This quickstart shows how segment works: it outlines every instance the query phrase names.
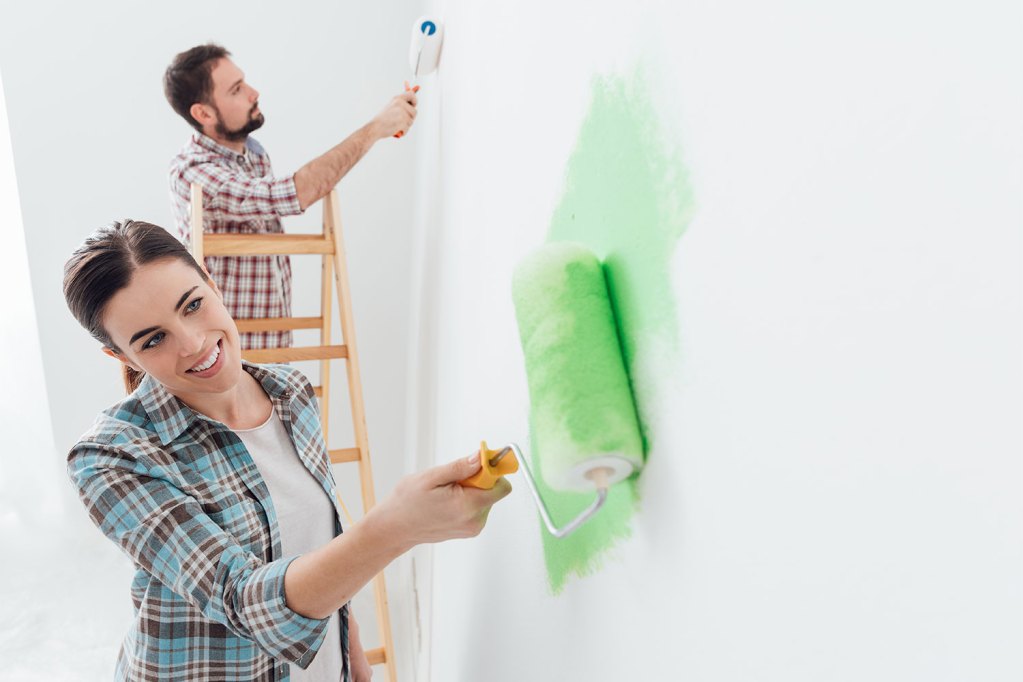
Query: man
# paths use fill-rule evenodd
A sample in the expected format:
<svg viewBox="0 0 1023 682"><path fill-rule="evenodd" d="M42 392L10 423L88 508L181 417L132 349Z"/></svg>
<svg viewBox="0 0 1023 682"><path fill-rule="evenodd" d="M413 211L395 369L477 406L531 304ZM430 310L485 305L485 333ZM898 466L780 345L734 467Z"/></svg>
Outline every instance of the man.
<svg viewBox="0 0 1023 682"><path fill-rule="evenodd" d="M190 183L197 182L203 187L204 228L207 233L282 233L281 216L299 214L328 193L378 140L407 132L416 117L417 96L411 90L393 98L378 115L339 144L308 163L292 175L274 178L268 154L250 134L264 124L257 91L246 82L243 73L229 58L230 53L221 46L207 43L178 54L164 74L164 91L170 106L197 131L170 165L171 196L179 237L188 244L191 237L190 212ZM288 256L206 257L206 267L221 289L229 313L237 319L291 316L291 268ZM290 347L291 331L243 333L240 340L244 349Z"/></svg>

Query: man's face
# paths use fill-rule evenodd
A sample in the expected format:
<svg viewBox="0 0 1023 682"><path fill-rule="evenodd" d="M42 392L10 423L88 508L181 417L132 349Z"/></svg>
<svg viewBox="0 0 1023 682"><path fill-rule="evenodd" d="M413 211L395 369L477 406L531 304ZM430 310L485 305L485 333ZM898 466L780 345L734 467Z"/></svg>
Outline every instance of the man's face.
<svg viewBox="0 0 1023 682"><path fill-rule="evenodd" d="M250 133L262 126L265 119L258 106L259 92L245 82L243 72L228 58L221 58L211 70L212 88L210 105L216 117L214 126L216 135L222 139L234 142L245 140Z"/></svg>

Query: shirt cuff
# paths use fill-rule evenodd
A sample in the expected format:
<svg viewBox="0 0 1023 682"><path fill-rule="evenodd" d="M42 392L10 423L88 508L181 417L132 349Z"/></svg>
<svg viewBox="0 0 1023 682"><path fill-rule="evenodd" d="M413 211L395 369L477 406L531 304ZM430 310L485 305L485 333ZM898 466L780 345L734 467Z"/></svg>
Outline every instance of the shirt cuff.
<svg viewBox="0 0 1023 682"><path fill-rule="evenodd" d="M255 590L258 594L251 594L265 607L267 617L262 627L253 627L253 632L262 648L275 658L294 663L303 669L307 668L317 653L326 635L329 617L322 619L307 618L287 607L284 586L284 575L290 563L299 557L295 556L268 563L254 570L244 591Z"/></svg>
<svg viewBox="0 0 1023 682"><path fill-rule="evenodd" d="M293 175L276 180L271 187L271 197L275 209L279 216L300 215L302 212Z"/></svg>

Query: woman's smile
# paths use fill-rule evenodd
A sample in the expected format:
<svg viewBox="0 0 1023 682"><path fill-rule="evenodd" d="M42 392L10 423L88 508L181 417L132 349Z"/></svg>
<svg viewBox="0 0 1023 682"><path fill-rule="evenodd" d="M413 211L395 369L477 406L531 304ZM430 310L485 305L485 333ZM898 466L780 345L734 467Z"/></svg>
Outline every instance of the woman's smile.
<svg viewBox="0 0 1023 682"><path fill-rule="evenodd" d="M216 375L220 370L223 365L222 340L218 340L204 360L186 371L188 374L202 378L208 378Z"/></svg>

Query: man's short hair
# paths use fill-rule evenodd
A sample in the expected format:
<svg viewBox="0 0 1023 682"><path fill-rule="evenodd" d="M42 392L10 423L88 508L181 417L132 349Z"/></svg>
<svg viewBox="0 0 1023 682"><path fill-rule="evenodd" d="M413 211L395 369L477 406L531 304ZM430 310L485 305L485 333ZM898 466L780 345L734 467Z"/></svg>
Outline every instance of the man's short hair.
<svg viewBox="0 0 1023 682"><path fill-rule="evenodd" d="M212 89L211 71L218 60L230 56L230 52L220 45L210 43L194 47L178 54L167 69L164 76L164 94L172 108L196 130L202 133L202 127L189 112L194 103L210 104Z"/></svg>

